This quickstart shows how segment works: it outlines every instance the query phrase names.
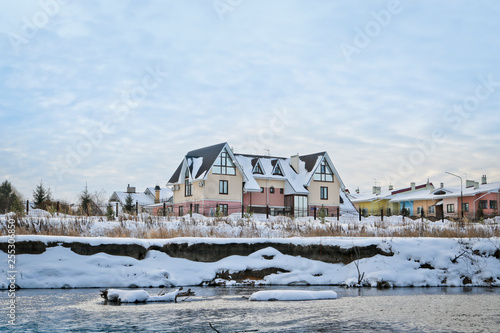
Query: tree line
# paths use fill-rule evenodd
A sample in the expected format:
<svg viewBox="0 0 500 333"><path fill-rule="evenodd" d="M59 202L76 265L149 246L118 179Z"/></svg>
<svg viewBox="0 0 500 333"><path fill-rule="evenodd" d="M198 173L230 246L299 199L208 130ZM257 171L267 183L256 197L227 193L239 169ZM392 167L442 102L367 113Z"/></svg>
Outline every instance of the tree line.
<svg viewBox="0 0 500 333"><path fill-rule="evenodd" d="M31 206L35 208L42 209L51 212L61 212L67 214L79 213L85 215L103 215L102 208L104 202L107 202L104 191L92 193L89 191L87 186L78 194L79 202L79 207L77 211L74 211L69 203L61 200L55 200L52 195L50 188L41 181L33 190L32 195ZM0 184L0 214L5 214L11 212L21 214L25 214L25 201L22 196L8 180L6 180ZM109 203L107 213L111 213Z"/></svg>

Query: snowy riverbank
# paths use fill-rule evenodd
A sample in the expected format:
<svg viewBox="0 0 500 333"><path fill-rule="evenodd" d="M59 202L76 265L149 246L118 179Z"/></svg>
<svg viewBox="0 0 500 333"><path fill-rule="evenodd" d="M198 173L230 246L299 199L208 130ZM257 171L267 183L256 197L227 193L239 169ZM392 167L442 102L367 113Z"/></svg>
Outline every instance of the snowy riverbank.
<svg viewBox="0 0 500 333"><path fill-rule="evenodd" d="M346 285L353 286L358 284L375 287L404 286L500 286L500 238L475 239L417 238L340 238L336 237L263 239L213 238L138 239L126 238L37 236L17 236L16 243L37 242L49 245L42 249L39 254L16 254L16 285L22 288L29 288L140 287L155 287L167 285L182 286L207 284L211 285L245 283L284 285ZM230 255L212 262L171 256L161 250L170 244L184 245L188 253L191 245L202 244L203 248L196 251L209 251L212 246L227 246L230 254L231 247L257 243L262 248L246 255ZM134 244L145 249L145 255L139 259L124 255L115 255L102 252L89 255L77 254L70 249L73 242L93 247L105 245L122 246ZM336 247L347 250L349 262L331 263L307 258L300 255L300 249L311 251L311 247L320 251L325 247ZM0 250L0 274L5 277L0 281L0 289L8 289L8 254ZM295 245L294 255L284 254L271 246L277 247L281 244ZM379 254L357 256L358 250L371 247L377 249ZM1 236L0 243L6 244L9 237Z"/></svg>

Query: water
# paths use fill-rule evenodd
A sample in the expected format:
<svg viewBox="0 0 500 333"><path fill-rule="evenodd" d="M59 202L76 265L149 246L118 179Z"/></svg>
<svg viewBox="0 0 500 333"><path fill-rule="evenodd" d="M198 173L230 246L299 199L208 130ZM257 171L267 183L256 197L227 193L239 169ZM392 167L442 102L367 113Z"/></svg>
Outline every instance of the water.
<svg viewBox="0 0 500 333"><path fill-rule="evenodd" d="M349 289L326 287L273 287L263 288L247 287L210 288L194 287L196 296L179 303L162 303L105 305L97 289L47 290L21 290L17 292L17 327L6 327L7 305L7 292L0 292L0 332L216 332L210 325L220 332L243 332L248 331L263 332L500 332L500 289L478 288L399 288L386 290L366 289ZM333 289L340 295L338 300L291 302L251 302L244 298L257 290L269 289L303 289L318 290ZM147 289L150 294L157 294L160 289Z"/></svg>

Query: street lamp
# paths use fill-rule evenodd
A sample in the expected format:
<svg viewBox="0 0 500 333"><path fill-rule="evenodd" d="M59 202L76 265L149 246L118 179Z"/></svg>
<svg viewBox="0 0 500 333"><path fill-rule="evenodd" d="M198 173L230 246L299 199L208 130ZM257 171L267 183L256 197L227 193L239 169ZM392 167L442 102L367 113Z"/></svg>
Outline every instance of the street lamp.
<svg viewBox="0 0 500 333"><path fill-rule="evenodd" d="M463 182L462 177L457 175L450 172L444 172L446 173L456 177L460 178L461 184L461 204L460 211L461 209L461 214L462 220L464 216L463 207L463 195L462 184Z"/></svg>

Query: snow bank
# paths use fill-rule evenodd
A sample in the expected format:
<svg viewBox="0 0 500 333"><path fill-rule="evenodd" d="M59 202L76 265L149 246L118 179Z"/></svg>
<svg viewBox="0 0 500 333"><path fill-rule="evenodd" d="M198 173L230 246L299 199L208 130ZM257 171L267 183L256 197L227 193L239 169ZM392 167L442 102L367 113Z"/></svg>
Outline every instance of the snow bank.
<svg viewBox="0 0 500 333"><path fill-rule="evenodd" d="M174 302L176 298L180 291L180 288L174 291L160 296L151 296L147 291L143 290L129 290L111 289L107 289L107 299L112 302L127 303L155 302Z"/></svg>
<svg viewBox="0 0 500 333"><path fill-rule="evenodd" d="M272 291L260 291L252 294L249 299L251 301L291 301L312 300L337 299L337 293L333 291L318 291L296 290L276 290Z"/></svg>
<svg viewBox="0 0 500 333"><path fill-rule="evenodd" d="M272 242L294 243L299 245L318 244L336 245L347 248L375 245L393 256L380 255L359 259L354 255L348 264L330 263L284 254L272 247L267 247L247 255L231 255L214 262L201 262L172 257L163 252L150 249L141 260L130 257L98 253L91 255L79 255L61 244L69 238L64 237L30 236L18 236L17 240L40 240L61 243L57 246L49 247L41 254L16 254L16 284L22 288L80 288L93 287L110 288L179 286L247 283L273 285L359 285L376 287L385 286L500 286L500 238L478 239L412 238L310 238L272 239ZM131 243L164 244L168 242L212 243L266 242L262 239L213 239L197 238L162 240L103 239L80 237L70 239L82 243L108 243L113 240L119 243ZM0 277L0 289L8 289L8 253L0 252ZM245 278L248 272L267 272L258 278ZM7 237L0 237L0 242L7 242ZM239 272L238 278L233 278Z"/></svg>

